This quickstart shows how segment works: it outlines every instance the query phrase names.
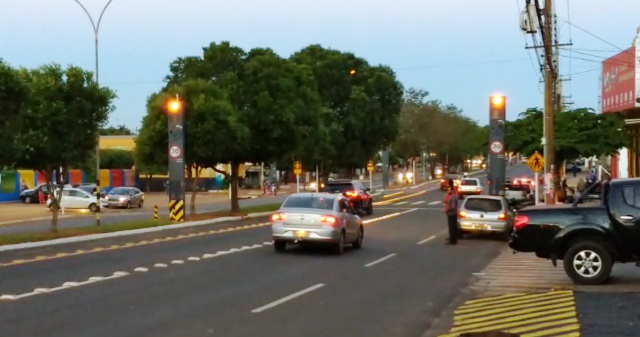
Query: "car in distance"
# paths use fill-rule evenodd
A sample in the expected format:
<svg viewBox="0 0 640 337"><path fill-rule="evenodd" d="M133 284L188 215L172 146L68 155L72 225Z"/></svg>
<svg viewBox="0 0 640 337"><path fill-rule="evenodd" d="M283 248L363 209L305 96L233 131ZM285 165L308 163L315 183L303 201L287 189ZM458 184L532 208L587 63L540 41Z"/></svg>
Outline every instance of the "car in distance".
<svg viewBox="0 0 640 337"><path fill-rule="evenodd" d="M353 208L360 212L363 212L367 215L373 215L373 199L370 193L370 188L365 188L360 181L354 180L340 180L336 179L336 180L326 182L324 186L320 188L321 192L335 193L339 193L347 198Z"/></svg>
<svg viewBox="0 0 640 337"><path fill-rule="evenodd" d="M343 254L345 244L351 244L353 248L359 249L363 246L364 232L362 221L348 199L340 194L322 193L297 193L289 196L278 210L271 216L273 245L277 252L285 252L287 244L318 243L331 245L336 253Z"/></svg>
<svg viewBox="0 0 640 337"><path fill-rule="evenodd" d="M97 196L90 194L83 190L75 188L63 188L62 191L62 195L59 200L61 208L70 209L87 209L93 212L98 212L99 207L103 207L103 204L99 202ZM46 202L46 206L52 210L52 201L53 201L50 197ZM57 188L54 193L58 196L61 190Z"/></svg>
<svg viewBox="0 0 640 337"><path fill-rule="evenodd" d="M517 252L532 252L541 258L550 259L555 267L558 260L562 260L565 272L576 284L593 285L604 283L609 277L614 263L634 262L640 267L640 178L630 178L628 179L614 179L609 182L600 182L591 186L570 205L557 205L550 207L533 207L520 210L514 224L514 232L511 236L509 246ZM582 199L589 198L594 190L600 190L600 196L598 200L582 203Z"/></svg>
<svg viewBox="0 0 640 337"><path fill-rule="evenodd" d="M478 178L463 178L460 182L457 193L459 198L463 198L470 195L481 195L483 191L483 187Z"/></svg>
<svg viewBox="0 0 640 337"><path fill-rule="evenodd" d="M440 189L441 191L445 191L449 186L449 180L452 180L454 184L453 188L457 187L460 181L462 176L457 174L446 174L440 181Z"/></svg>
<svg viewBox="0 0 640 337"><path fill-rule="evenodd" d="M131 208L132 206L136 206L142 208L144 204L144 193L138 189L133 187L117 187L109 191L105 198L106 202L107 202L106 206L110 208L122 207L127 208Z"/></svg>
<svg viewBox="0 0 640 337"><path fill-rule="evenodd" d="M479 195L481 196L469 196L463 201L458 213L459 225L462 234L475 233L495 233L502 234L507 241L513 229L513 225L516 215L509 202L502 196Z"/></svg>

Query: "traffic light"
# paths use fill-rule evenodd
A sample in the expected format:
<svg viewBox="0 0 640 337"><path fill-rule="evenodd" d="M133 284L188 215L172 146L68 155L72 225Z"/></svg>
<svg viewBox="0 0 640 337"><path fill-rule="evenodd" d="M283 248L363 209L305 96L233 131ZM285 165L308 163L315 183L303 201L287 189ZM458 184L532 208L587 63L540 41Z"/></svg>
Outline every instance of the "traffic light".
<svg viewBox="0 0 640 337"><path fill-rule="evenodd" d="M504 120L506 115L506 97L501 95L494 95L490 97L490 119Z"/></svg>

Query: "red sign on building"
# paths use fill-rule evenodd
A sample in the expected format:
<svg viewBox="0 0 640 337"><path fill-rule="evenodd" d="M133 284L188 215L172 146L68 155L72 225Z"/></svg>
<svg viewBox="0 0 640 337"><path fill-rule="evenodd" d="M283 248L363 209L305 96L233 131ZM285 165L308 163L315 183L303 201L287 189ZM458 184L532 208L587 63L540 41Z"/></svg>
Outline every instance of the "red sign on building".
<svg viewBox="0 0 640 337"><path fill-rule="evenodd" d="M640 77L636 73L636 47L632 47L614 56L603 61L602 66L602 112L616 112L640 106L636 101L637 94L640 89Z"/></svg>

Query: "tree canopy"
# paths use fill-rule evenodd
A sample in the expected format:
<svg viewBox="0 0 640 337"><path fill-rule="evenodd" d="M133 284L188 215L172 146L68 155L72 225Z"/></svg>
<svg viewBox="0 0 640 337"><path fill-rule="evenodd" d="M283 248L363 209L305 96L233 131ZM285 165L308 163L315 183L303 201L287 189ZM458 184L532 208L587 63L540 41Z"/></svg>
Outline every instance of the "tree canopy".
<svg viewBox="0 0 640 337"><path fill-rule="evenodd" d="M179 57L170 64L165 86L150 98L140 133L137 139L136 166L140 168L150 168L167 165L167 148L166 115L163 109L169 98L178 93L185 101L186 164L215 168L217 163L230 164L231 172L221 172L230 178L232 193L232 211L240 210L237 200L237 182L239 165L246 162L266 162L302 160L307 166L323 164L325 168L338 167L361 167L382 148L393 141L398 131L397 119L402 101L402 87L388 67L369 65L365 60L350 54L315 46L305 48L288 59L281 57L270 49L258 48L246 51L227 42L213 43L203 48L202 56ZM351 69L357 69L356 75L350 73Z"/></svg>
<svg viewBox="0 0 640 337"><path fill-rule="evenodd" d="M444 105L440 100L430 100L428 92L421 90L409 88L404 95L402 108L399 119L399 135L394 145L394 152L404 159L421 157L424 153L428 154L431 164L432 175L435 168L435 163L448 164L452 166L459 164L470 157L483 154L486 150L488 139L488 133L474 121L464 115L461 110L453 105Z"/></svg>
<svg viewBox="0 0 640 337"><path fill-rule="evenodd" d="M596 114L592 108L579 108L574 110L567 110L556 112L554 128L555 136L556 167L560 167L565 160L573 160L581 156L586 157L608 155L614 154L621 148L628 146L629 136L624 130L624 117L614 113ZM543 112L536 108L531 108L520 114L517 120L508 122L506 127L507 139L507 149L528 156L537 151L542 153L541 139L543 132Z"/></svg>
<svg viewBox="0 0 640 337"><path fill-rule="evenodd" d="M9 110L14 116L10 123L13 131L10 136L13 143L9 158L3 158L4 163L17 167L29 168L46 173L56 170L59 174L72 167L82 165L93 153L97 144L99 129L107 122L109 113L113 110L112 102L116 95L109 88L101 87L94 81L92 73L75 66L64 68L54 63L30 70L26 69L13 70L0 66L0 82L13 81L23 100L20 104L8 100ZM59 199L54 194L53 209L52 230L56 230ZM46 174L48 183L51 184L53 176Z"/></svg>

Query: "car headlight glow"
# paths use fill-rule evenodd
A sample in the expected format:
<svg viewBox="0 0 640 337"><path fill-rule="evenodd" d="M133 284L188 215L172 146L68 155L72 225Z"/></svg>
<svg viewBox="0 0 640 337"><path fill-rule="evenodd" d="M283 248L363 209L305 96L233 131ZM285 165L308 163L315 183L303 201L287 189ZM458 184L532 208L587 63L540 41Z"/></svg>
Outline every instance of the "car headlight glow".
<svg viewBox="0 0 640 337"><path fill-rule="evenodd" d="M127 199L125 197L121 197L120 196L119 201L124 201Z"/></svg>
<svg viewBox="0 0 640 337"><path fill-rule="evenodd" d="M398 174L398 179L401 180L403 179L403 174L401 173Z"/></svg>
<svg viewBox="0 0 640 337"><path fill-rule="evenodd" d="M442 174L442 170L441 169L437 169L436 172L436 174Z"/></svg>

